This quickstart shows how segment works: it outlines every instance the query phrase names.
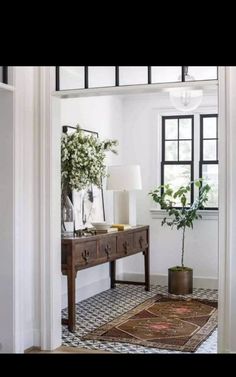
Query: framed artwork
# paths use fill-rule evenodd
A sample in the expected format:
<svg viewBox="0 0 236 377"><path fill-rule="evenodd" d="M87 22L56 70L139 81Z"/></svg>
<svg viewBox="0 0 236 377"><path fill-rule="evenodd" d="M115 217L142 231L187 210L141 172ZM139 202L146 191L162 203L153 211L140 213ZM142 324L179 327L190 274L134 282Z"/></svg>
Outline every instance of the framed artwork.
<svg viewBox="0 0 236 377"><path fill-rule="evenodd" d="M81 229L88 228L92 227L91 223L105 221L105 216L104 197L102 189L94 185L90 185L87 189L84 189L79 191L73 190L71 199L74 207L75 219L75 230ZM63 132L70 134L76 131L76 127L68 126L63 126ZM96 137L98 137L98 133L93 131L82 129L83 133L92 134Z"/></svg>

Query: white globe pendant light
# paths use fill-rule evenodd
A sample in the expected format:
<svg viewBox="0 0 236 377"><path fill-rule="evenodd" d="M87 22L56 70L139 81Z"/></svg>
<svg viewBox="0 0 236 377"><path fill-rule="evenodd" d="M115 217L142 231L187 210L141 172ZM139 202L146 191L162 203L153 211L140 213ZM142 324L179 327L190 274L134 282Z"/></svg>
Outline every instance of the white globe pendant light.
<svg viewBox="0 0 236 377"><path fill-rule="evenodd" d="M194 110L200 105L202 101L203 91L199 89L192 90L182 88L184 89L172 89L170 93L169 94L170 100L173 106L178 110L184 112L189 112Z"/></svg>
<svg viewBox="0 0 236 377"><path fill-rule="evenodd" d="M178 110L182 112L190 112L194 110L201 104L203 95L203 90L201 89L194 89L186 88L182 87L184 88L174 88L170 90L169 95L170 101L173 106ZM185 82L190 81L195 81L194 77L189 75L188 72L188 67L185 66L184 74L185 80L184 79Z"/></svg>

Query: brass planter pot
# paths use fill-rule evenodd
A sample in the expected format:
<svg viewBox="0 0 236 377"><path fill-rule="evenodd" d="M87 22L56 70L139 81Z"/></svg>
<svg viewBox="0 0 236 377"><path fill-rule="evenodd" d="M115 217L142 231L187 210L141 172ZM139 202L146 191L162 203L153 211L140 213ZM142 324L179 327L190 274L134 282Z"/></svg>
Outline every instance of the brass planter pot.
<svg viewBox="0 0 236 377"><path fill-rule="evenodd" d="M169 293L178 295L191 294L193 291L193 270L188 268L189 269L183 270L178 270L174 268L169 268L168 271L168 291Z"/></svg>

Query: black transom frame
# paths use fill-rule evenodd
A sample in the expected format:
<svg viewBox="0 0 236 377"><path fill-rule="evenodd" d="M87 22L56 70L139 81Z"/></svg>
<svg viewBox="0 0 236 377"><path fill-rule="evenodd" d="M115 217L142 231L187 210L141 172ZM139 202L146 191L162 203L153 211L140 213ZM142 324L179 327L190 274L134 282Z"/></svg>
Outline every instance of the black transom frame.
<svg viewBox="0 0 236 377"><path fill-rule="evenodd" d="M113 86L109 86L109 87L130 86L142 85L146 85L157 84L152 81L152 66L145 66L147 70L147 72L146 79L147 77L146 83L142 84L134 84L124 85L120 84L120 77L119 70L121 66L114 66L115 68L115 85ZM56 76L56 91L60 91L71 90L71 88L61 90L60 87L60 66L55 66ZM89 89L89 84L88 86L89 80L89 69L88 71L89 66L82 66L80 67L84 67L84 88L80 88L79 90L84 89ZM181 80L175 79L177 80L172 82L185 82L185 77L188 67L186 66L180 66L181 68ZM217 70L217 74L216 81L218 78L218 68ZM212 79L207 79L209 80L203 80L206 81L212 81ZM200 81L198 80L193 80L196 81ZM165 82L161 82L159 83L163 83ZM192 81L187 81L190 82Z"/></svg>

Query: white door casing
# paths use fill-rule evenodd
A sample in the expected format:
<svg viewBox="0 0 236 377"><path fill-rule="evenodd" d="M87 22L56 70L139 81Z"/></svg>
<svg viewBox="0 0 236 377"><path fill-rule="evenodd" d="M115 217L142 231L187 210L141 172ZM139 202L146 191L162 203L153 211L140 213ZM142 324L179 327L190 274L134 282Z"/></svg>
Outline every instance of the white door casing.
<svg viewBox="0 0 236 377"><path fill-rule="evenodd" d="M236 125L236 67L219 67L219 169L219 311L218 322L219 326L218 331L218 352L225 352L236 353L236 302L235 298L236 292L236 231L236 219L235 215L236 211L236 203L235 199L236 185Z"/></svg>
<svg viewBox="0 0 236 377"><path fill-rule="evenodd" d="M233 344L232 331L234 325L234 308L232 305L232 297L234 285L231 273L232 247L232 212L231 201L233 193L232 186L232 171L235 159L232 159L233 134L232 133L234 112L233 107L232 97L236 90L236 68L232 67L219 67L219 154L220 158L219 191L220 193L219 204L220 209L219 214L219 317L218 352L234 352L236 348L236 342ZM41 259L41 281L42 292L46 293L41 295L42 329L45 341L41 343L44 349L53 349L54 344L59 344L60 325L59 321L60 313L59 297L58 293L55 289L54 279L60 280L57 249L60 250L60 240L58 236L60 232L56 231L60 226L51 223L52 231L51 235L47 234L48 227L41 232L41 244L46 245L44 254L44 258ZM41 67L41 101L46 104L40 108L42 118L44 119L44 130L41 134L41 144L43 149L41 152L42 175L41 179L44 183L41 188L45 198L44 206L48 208L56 205L55 196L46 197L45 186L52 193L52 188L49 183L52 177L45 178L48 172L46 167L44 159L48 152L46 145L43 141L45 138L45 129L51 128L51 137L53 134L53 122L55 122L51 117L52 103L50 83L53 68ZM58 171L59 157L59 148L60 136L55 127L54 133L59 139L53 138L47 141L50 150L51 172L54 176L54 187L56 193L57 189L55 184L60 182L60 172ZM50 286L51 292L51 299L49 292L46 288L47 282ZM41 222L45 220L45 213L42 213ZM48 326L47 317L54 326ZM60 287L57 282L57 286L60 292ZM46 206L46 198L49 202ZM46 306L49 310L45 311ZM58 198L58 207L60 207Z"/></svg>
<svg viewBox="0 0 236 377"><path fill-rule="evenodd" d="M52 350L61 345L61 238L60 215L61 206L60 179L60 140L61 136L60 123L60 100L50 96L55 87L55 67L40 67L40 170L40 273L41 335L41 349L46 350Z"/></svg>

